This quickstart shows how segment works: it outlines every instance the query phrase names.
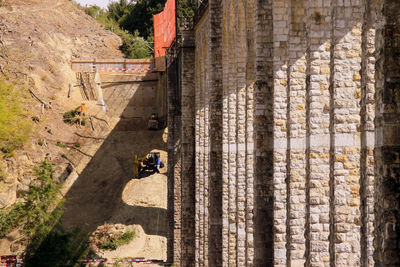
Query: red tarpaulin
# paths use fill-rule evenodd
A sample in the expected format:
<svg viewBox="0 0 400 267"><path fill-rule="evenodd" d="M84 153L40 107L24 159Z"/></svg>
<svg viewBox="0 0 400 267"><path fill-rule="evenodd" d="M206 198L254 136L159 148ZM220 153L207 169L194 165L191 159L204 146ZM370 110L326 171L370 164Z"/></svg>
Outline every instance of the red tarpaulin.
<svg viewBox="0 0 400 267"><path fill-rule="evenodd" d="M154 48L155 58L165 56L166 51L165 47L169 47L175 38L176 36L175 13L175 0L167 0L163 11L160 13L153 16L154 26Z"/></svg>

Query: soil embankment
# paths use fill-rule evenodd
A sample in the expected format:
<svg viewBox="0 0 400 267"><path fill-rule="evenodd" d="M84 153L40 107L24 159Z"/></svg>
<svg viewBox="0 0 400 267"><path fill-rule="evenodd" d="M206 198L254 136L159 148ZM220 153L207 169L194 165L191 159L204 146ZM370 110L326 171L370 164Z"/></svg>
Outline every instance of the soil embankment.
<svg viewBox="0 0 400 267"><path fill-rule="evenodd" d="M161 170L161 174L151 175L140 180L133 180L133 155L138 153L141 157L154 150L160 151L166 166L166 135L163 130L149 132L146 128L146 122L152 112L161 113L165 97L158 87L157 76L150 77L144 81L115 83L112 76L102 78L113 83L102 84L104 99L108 108L104 111L96 101L83 101L78 88L73 89L71 98L67 98L68 87L70 83L76 83L76 78L70 67L70 60L76 58L123 58L118 48L121 42L117 36L103 28L70 1L66 0L6 0L0 7L0 72L11 80L26 86L47 105L43 111L40 101L34 100L29 109L39 119L34 124L35 129L28 144L11 158L5 159L6 187L2 187L0 194L0 208L12 205L18 199L17 191L27 190L30 183L35 180L32 168L46 158L51 160L55 167L57 179L62 180L66 179L63 192L68 200L61 223L68 230L78 227L85 232L93 232L104 224L123 225L135 228L136 236L129 244L121 246L116 251L100 251L97 256L114 257L144 257L160 259L166 259L166 204L167 198L166 167ZM15 231L0 241L0 254L10 254L25 249L19 231ZM63 114L85 102L88 120L85 126L71 125L63 122ZM45 140L45 145L39 145L37 140Z"/></svg>
<svg viewBox="0 0 400 267"><path fill-rule="evenodd" d="M76 58L119 58L123 56L118 48L122 42L119 37L101 27L94 19L87 15L72 2L68 0L3 0L0 4L0 79L17 85L19 90L34 93L37 98L31 98L25 106L32 117L36 117L35 122L27 118L33 124L33 131L30 139L21 150L17 151L13 157L2 159L3 170L6 177L4 185L0 186L0 209L9 206L18 200L17 192L27 190L29 185L35 178L32 169L47 157L56 165L56 177L62 176L69 163L62 155L69 153L69 146L80 141L76 133L79 129L63 122L63 113L72 109L81 104L82 99L80 95L75 95L71 98L67 98L69 84L76 83L76 78L70 67L70 60Z"/></svg>

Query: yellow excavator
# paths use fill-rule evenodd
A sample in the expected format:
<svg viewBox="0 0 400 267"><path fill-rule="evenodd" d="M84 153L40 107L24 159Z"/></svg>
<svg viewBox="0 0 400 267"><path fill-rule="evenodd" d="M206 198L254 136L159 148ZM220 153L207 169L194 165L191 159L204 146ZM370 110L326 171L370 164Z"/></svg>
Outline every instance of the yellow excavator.
<svg viewBox="0 0 400 267"><path fill-rule="evenodd" d="M135 178L140 179L145 172L158 173L160 173L159 169L163 167L163 163L161 162L160 153L161 152L150 152L150 153L146 155L147 156L141 158L137 155L134 156L134 162Z"/></svg>

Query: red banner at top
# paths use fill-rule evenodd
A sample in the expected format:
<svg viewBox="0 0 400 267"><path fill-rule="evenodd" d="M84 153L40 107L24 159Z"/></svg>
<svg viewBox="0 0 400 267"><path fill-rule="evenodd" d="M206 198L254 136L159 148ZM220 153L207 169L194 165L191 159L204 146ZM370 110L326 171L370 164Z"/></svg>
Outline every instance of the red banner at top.
<svg viewBox="0 0 400 267"><path fill-rule="evenodd" d="M165 56L166 47L169 47L174 40L176 36L175 13L175 0L167 0L163 11L153 16L154 26L154 48L155 58Z"/></svg>

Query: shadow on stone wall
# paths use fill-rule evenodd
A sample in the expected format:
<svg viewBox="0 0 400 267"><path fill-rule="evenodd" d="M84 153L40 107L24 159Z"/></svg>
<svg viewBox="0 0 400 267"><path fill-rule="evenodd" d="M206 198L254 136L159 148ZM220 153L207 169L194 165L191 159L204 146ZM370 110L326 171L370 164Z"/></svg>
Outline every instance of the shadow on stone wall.
<svg viewBox="0 0 400 267"><path fill-rule="evenodd" d="M195 114L203 116L197 123L197 127L204 127L203 138L209 138L217 128L233 136L232 147L238 142L238 131L245 129L247 120L237 117L240 97L248 88L239 88L238 84L255 84L254 94L245 101L253 101L253 115L254 137L254 178L254 209L248 208L254 217L254 257L254 266L266 266L290 264L296 265L311 264L306 260L335 262L335 258L345 261L344 253L340 253L340 245L347 246L353 241L359 245L359 240L370 240L372 231L363 227L371 222L371 206L342 203L342 194L349 198L353 197L350 186L362 187L355 197L361 203L371 203L371 196L366 194L372 180L365 181L365 176L370 167L360 151L366 147L366 135L359 132L366 131L364 118L366 110L365 104L367 85L366 77L374 77L370 66L363 65L367 54L366 43L371 41L364 36L370 32L369 15L364 16L362 4L351 8L332 2L332 7L303 1L293 1L287 6L274 9L273 0L256 3L255 23L257 34L253 61L249 61L245 53L237 53L238 49L245 47L246 53L254 47L249 47L245 32L252 29L241 30L234 22L226 39L228 44L221 43L221 32L210 36L213 30L207 29L200 33L201 27L197 25L196 33L202 34L211 47L223 47L222 55L210 56L209 62L203 58L205 47L199 41L196 51L197 82L196 93L200 92L200 100L196 104ZM238 246L246 247L244 242L237 242L235 219L231 219L233 243L224 235L207 236L205 246L215 247L215 243L223 239L223 246L232 248L223 260L235 264ZM348 223L349 230L342 231L352 238L339 244L333 238L339 233L340 215L338 207L350 208L354 220L362 223ZM335 158L335 154L341 153L347 145L357 153L354 167L344 168ZM206 228L181 233L194 238L205 233L210 225L222 228L223 215L219 214ZM209 107L203 103L220 105L218 110L227 115L219 120L211 119L215 113L204 114ZM217 2L204 21L217 20L225 10ZM246 80L246 68L237 68L236 62L247 63L247 67L254 64L256 80ZM355 262L361 258L371 257L371 242L364 247L357 249ZM355 180L350 182L333 173L343 170L357 174ZM197 214L195 219L203 223L209 209L215 209L217 202L205 203L206 215ZM341 108L349 110L353 108L357 111L340 122ZM228 65L225 72L217 77L213 74L224 64ZM204 264L212 252L201 253L200 265ZM322 229L320 238L312 234L313 226ZM231 201L234 207L238 202L233 185ZM237 171L228 177L237 185ZM224 171L228 171L223 162L213 161ZM347 134L358 141L349 140L339 143ZM192 254L184 260L194 265ZM320 220L312 221L318 213L323 213ZM182 250L191 249L182 241ZM238 168L234 158L230 168ZM220 98L216 100L214 90L218 90ZM226 6L235 1L223 1ZM216 122L220 123L217 127L209 125ZM224 87L219 85L220 81L224 79ZM322 201L315 204L314 197ZM242 36L244 40L237 40L237 36ZM290 203L294 199L302 199L297 202ZM222 21L222 30L227 22ZM316 246L321 250L313 251Z"/></svg>

